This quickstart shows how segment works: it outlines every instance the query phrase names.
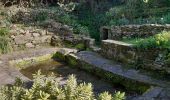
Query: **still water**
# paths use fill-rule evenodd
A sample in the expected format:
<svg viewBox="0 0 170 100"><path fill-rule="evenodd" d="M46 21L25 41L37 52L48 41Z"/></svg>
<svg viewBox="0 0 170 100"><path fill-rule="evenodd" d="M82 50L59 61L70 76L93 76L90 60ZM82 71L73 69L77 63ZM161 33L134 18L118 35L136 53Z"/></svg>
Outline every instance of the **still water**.
<svg viewBox="0 0 170 100"><path fill-rule="evenodd" d="M138 95L134 92L125 91L122 87L114 86L114 85L94 75L79 69L75 68L71 68L64 63L59 62L52 60L48 60L50 61L47 61L42 64L40 64L28 67L29 68L23 69L22 68L21 73L27 77L31 79L33 78L32 74L34 74L40 69L43 75L47 75L52 73L53 72L58 80L59 80L61 85L65 84L67 79L68 75L74 74L76 76L78 83L86 82L87 83L92 83L94 92L96 94L107 91L111 93L115 93L115 91L121 91L126 92L126 96L130 97Z"/></svg>

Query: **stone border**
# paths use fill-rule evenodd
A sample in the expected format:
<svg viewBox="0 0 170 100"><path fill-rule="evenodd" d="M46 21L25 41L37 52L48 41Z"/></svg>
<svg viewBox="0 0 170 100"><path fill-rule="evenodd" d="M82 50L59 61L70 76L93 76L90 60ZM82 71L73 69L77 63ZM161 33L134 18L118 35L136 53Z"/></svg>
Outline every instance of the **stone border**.
<svg viewBox="0 0 170 100"><path fill-rule="evenodd" d="M168 83L161 81L155 80L147 76L141 74L135 70L128 70L124 72L122 71L126 69L123 69L120 65L108 64L111 63L109 60L104 59L95 53L89 52L88 51L86 52L72 53L66 55L61 52L56 52L55 57L56 58L57 58L64 61L72 67L79 68L87 71L101 77L106 79L109 80L114 83L118 83L130 90L137 91L142 93L144 92L152 86L160 86L164 87L168 86L169 83ZM98 58L96 57L100 57L99 58L98 60L94 60ZM97 61L100 60L102 61ZM90 59L91 57L91 61Z"/></svg>

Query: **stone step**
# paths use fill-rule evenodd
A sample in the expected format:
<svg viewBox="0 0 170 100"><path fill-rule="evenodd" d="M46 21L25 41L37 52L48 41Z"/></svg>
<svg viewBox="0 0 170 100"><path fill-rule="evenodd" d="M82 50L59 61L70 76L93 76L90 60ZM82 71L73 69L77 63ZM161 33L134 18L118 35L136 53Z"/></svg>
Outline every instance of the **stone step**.
<svg viewBox="0 0 170 100"><path fill-rule="evenodd" d="M170 88L170 82L168 81L159 80L155 79L152 77L145 74L140 73L138 70L132 69L126 69L121 65L113 63L113 61L103 58L103 57L96 53L88 51L82 51L76 54L70 54L67 56L72 56L71 60L72 59L74 58L78 60L80 61L78 62L84 62L82 63L81 63L81 67L79 68L90 69L91 66L94 69L98 69L103 71L109 73L109 75L115 75L117 76L118 79L116 79L116 77L113 78L111 79L114 80L115 79L120 81L121 82L126 82L122 84L128 84L128 82L133 86L134 85L139 83L141 85L152 86L156 86L164 88ZM67 61L69 61L68 58ZM105 75L104 73L103 77ZM90 68L85 68L88 67ZM133 84L130 83L135 83ZM101 74L103 74L102 72ZM114 76L110 76L112 77ZM120 77L120 80L119 79Z"/></svg>

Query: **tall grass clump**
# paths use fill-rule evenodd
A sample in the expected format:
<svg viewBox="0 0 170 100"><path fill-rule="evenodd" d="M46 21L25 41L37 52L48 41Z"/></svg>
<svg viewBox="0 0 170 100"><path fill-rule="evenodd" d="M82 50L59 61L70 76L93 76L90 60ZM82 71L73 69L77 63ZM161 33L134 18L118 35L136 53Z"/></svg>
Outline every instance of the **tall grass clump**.
<svg viewBox="0 0 170 100"><path fill-rule="evenodd" d="M125 94L123 93L118 92L114 95L112 95L107 92L105 92L101 94L96 98L94 95L92 85L91 83L82 83L78 84L76 79L74 75L70 75L65 85L63 86L59 85L59 83L56 79L54 75L47 76L43 75L42 76L40 71L38 71L36 75L32 75L34 76L34 82L31 88L27 89L29 88L24 87L22 80L18 79L16 79L16 83L14 85L10 86L5 86L0 89L0 100L124 100L125 98Z"/></svg>
<svg viewBox="0 0 170 100"><path fill-rule="evenodd" d="M10 50L10 41L8 37L9 33L9 30L6 28L1 28L0 31L0 54L8 53Z"/></svg>

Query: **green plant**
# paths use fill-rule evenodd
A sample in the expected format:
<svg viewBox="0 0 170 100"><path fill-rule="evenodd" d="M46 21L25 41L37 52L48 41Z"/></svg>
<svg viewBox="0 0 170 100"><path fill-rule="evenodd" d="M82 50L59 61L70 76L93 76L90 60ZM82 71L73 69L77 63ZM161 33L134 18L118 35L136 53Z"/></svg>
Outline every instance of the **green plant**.
<svg viewBox="0 0 170 100"><path fill-rule="evenodd" d="M170 13L166 14L168 15L164 15L162 19L164 23L170 24Z"/></svg>
<svg viewBox="0 0 170 100"><path fill-rule="evenodd" d="M35 76L34 74L34 82L31 88L29 89L25 87L24 86L24 82L20 79L16 79L16 81L14 85L10 86L3 86L0 91L0 100L96 100L92 90L92 84L88 83L82 83L78 84L74 75L70 75L68 78L66 85L63 86L59 85L59 83L56 79L54 75L51 75L47 77L43 75L42 76L40 71L39 70ZM110 94L106 92L101 94L96 98L99 100L106 100L105 98L109 98L107 100L124 100L125 98L125 94L123 93L118 92L113 95Z"/></svg>
<svg viewBox="0 0 170 100"><path fill-rule="evenodd" d="M158 48L169 48L170 46L170 34L169 30L168 32L166 31L164 31L160 33L153 36L151 36L147 38L135 38L122 40L129 43L135 44L137 48L141 49L145 49Z"/></svg>
<svg viewBox="0 0 170 100"><path fill-rule="evenodd" d="M0 31L0 36L8 36L9 34L9 29L5 28L1 28Z"/></svg>
<svg viewBox="0 0 170 100"><path fill-rule="evenodd" d="M10 44L10 40L8 39L9 31L7 28L1 28L0 31L0 53L8 53L11 49Z"/></svg>
<svg viewBox="0 0 170 100"><path fill-rule="evenodd" d="M9 39L5 37L0 37L0 53L4 53L2 54L7 53L8 53L11 49L9 41Z"/></svg>
<svg viewBox="0 0 170 100"><path fill-rule="evenodd" d="M47 19L49 14L48 13L47 11L42 11L44 10L40 11L42 10L36 12L32 12L32 15L31 13L33 20L34 21L41 21L39 22L46 20Z"/></svg>
<svg viewBox="0 0 170 100"><path fill-rule="evenodd" d="M85 45L82 43L80 43L76 45L75 48L82 50L85 49Z"/></svg>

